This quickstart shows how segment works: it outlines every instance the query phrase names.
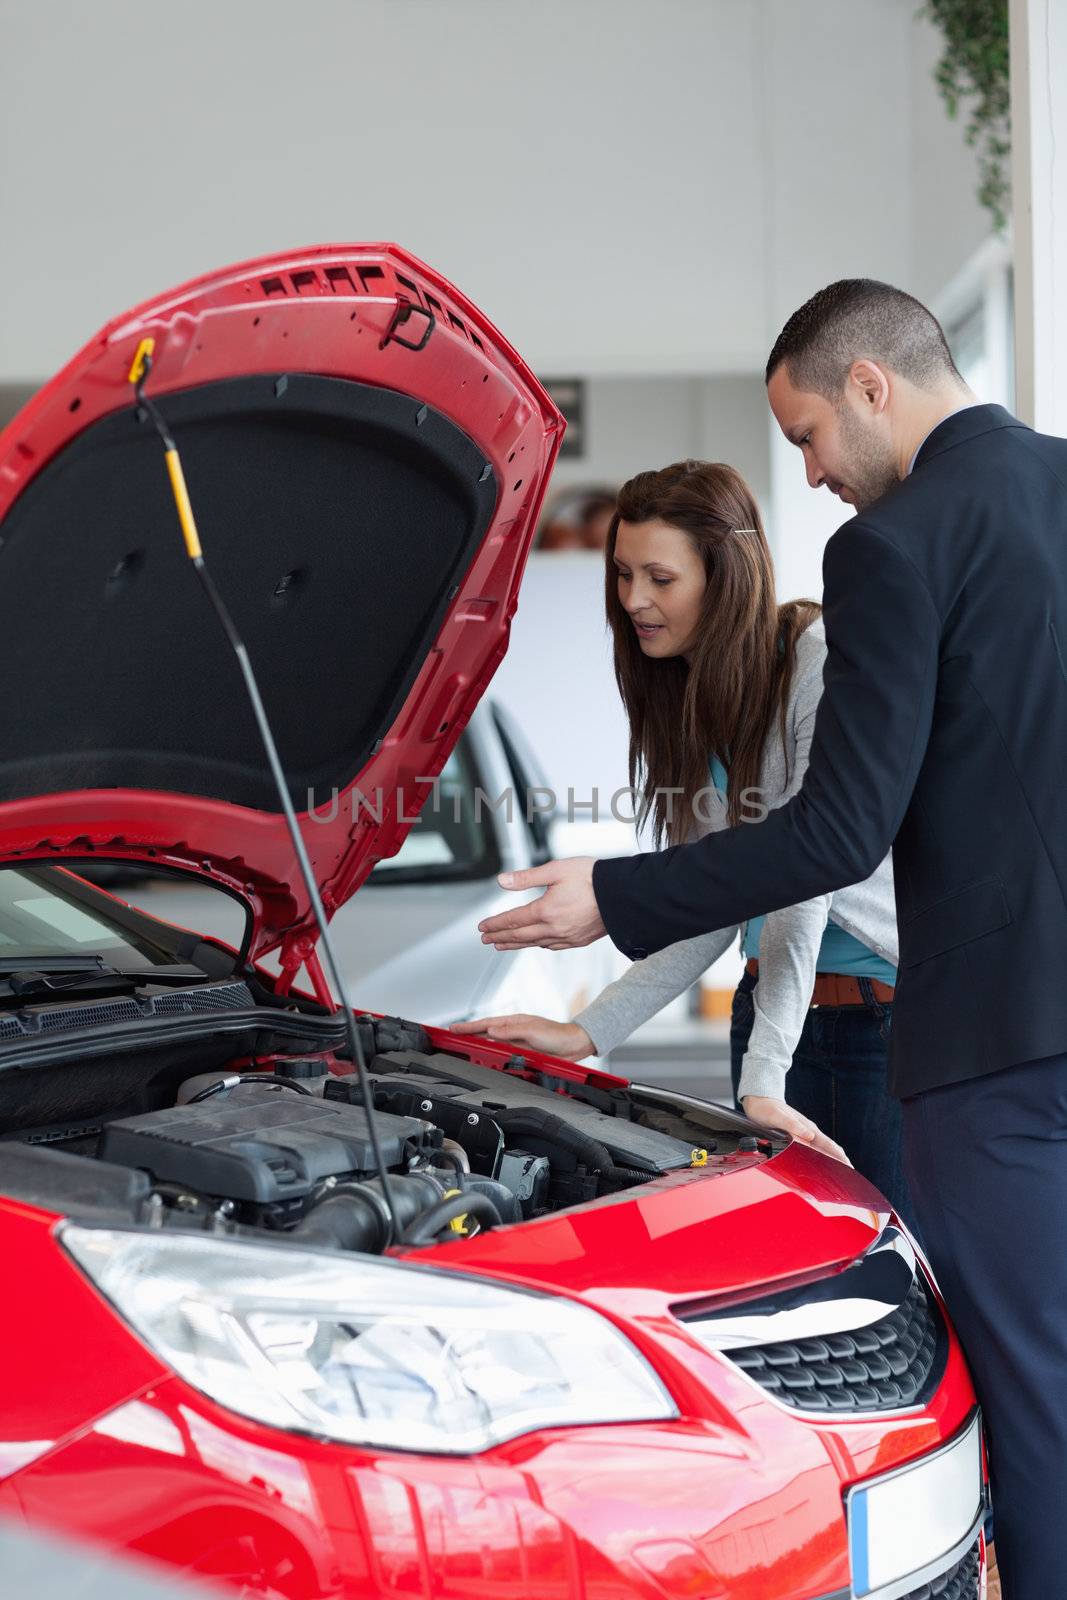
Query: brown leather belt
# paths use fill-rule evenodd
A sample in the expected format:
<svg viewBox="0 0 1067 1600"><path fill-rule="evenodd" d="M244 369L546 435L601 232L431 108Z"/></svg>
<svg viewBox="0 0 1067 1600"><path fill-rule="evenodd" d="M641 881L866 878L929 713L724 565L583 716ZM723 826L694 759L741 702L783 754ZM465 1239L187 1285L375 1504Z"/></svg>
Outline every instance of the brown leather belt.
<svg viewBox="0 0 1067 1600"><path fill-rule="evenodd" d="M817 973L810 1005L840 1007L864 1005L866 1001L860 987L860 980L854 976L830 973ZM883 1004L891 1004L894 999L894 987L879 980L872 979L867 981L876 1000ZM759 964L757 959L751 957L746 964L746 972L758 978Z"/></svg>

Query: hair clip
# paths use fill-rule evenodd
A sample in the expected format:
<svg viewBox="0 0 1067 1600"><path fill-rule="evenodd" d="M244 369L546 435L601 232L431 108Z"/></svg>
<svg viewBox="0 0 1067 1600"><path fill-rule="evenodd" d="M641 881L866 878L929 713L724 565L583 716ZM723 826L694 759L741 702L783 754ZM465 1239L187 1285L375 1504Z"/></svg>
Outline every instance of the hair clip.
<svg viewBox="0 0 1067 1600"><path fill-rule="evenodd" d="M736 534L747 533L754 534L759 531L755 528L734 528L732 531Z"/></svg>

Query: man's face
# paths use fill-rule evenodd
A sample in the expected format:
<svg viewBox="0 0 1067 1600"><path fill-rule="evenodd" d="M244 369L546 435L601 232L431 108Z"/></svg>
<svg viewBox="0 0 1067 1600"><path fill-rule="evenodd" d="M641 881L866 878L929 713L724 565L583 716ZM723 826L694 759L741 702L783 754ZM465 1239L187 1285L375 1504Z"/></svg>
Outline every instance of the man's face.
<svg viewBox="0 0 1067 1600"><path fill-rule="evenodd" d="M825 485L845 503L861 510L874 502L899 480L885 410L872 405L869 393L849 380L837 406L820 394L795 389L784 362L774 371L768 384L768 400L784 436L802 450L808 483L813 489Z"/></svg>

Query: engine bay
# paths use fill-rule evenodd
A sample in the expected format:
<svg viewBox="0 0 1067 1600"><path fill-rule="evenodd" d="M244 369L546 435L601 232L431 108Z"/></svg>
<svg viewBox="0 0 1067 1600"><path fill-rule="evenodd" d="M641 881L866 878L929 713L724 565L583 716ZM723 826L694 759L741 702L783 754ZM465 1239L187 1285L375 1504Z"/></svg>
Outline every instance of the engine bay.
<svg viewBox="0 0 1067 1600"><path fill-rule="evenodd" d="M83 1190L92 1171L106 1192L122 1193L135 1220L149 1225L251 1230L335 1248L380 1251L395 1243L389 1208L404 1222L403 1244L430 1244L493 1226L519 1222L616 1195L680 1170L760 1160L774 1148L730 1110L598 1075L543 1070L519 1054L494 1067L458 1051L438 1049L420 1026L397 1019L359 1018L373 1104L368 1114L358 1074L335 1048L297 1054L229 1047L162 1053L146 1075L143 1058L62 1064L22 1077L18 1125L0 1124L5 1157L22 1152L12 1177L28 1174L32 1190L57 1177ZM35 1112L62 1107L66 1116L26 1125ZM240 1044L277 1046L279 1040L261 1034ZM387 1197L374 1144L375 1132L390 1191ZM6 1073L0 1073L0 1119L4 1112Z"/></svg>

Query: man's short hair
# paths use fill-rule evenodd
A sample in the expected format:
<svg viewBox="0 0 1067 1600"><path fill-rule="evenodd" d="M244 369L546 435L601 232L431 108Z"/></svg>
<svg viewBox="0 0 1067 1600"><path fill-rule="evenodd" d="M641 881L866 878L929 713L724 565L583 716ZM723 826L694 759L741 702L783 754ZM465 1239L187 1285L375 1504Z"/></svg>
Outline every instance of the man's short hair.
<svg viewBox="0 0 1067 1600"><path fill-rule="evenodd" d="M869 358L922 388L930 388L950 377L962 382L939 322L918 299L889 285L870 279L842 279L819 291L790 317L777 339L767 362L766 382L784 361L794 387L836 401L842 394L848 373L854 361Z"/></svg>

